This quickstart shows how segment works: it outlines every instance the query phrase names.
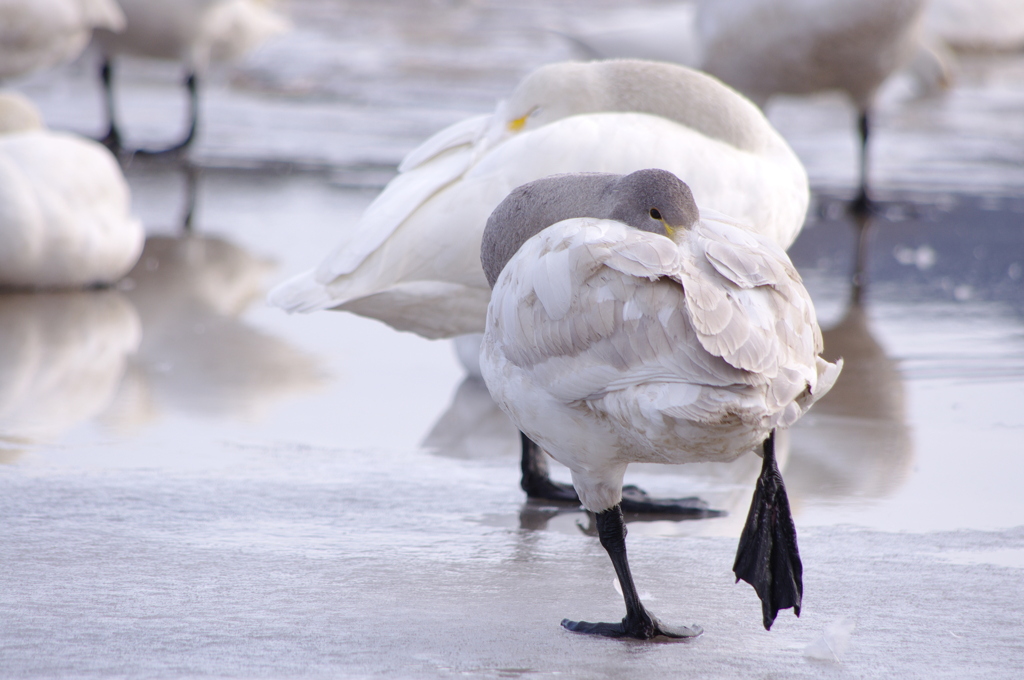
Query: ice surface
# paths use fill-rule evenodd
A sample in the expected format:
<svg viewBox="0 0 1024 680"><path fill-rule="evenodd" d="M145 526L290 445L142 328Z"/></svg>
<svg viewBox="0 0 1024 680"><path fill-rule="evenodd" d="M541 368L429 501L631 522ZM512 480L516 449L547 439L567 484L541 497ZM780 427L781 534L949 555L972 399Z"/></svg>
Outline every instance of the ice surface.
<svg viewBox="0 0 1024 680"><path fill-rule="evenodd" d="M298 28L240 65L211 74L204 95L193 237L180 236L187 195L186 174L172 164L133 162L127 170L136 206L152 237L140 265L119 288L51 299L0 295L0 677L392 677L1018 678L1024 668L1024 493L1020 436L1024 429L1024 249L1022 56L970 57L959 87L938 100L910 99L894 88L882 99L872 172L884 201L869 233L860 303L849 286L858 229L840 200L852 188L854 147L848 110L834 98L777 102L769 113L806 162L818 192L808 225L791 251L820 309L829 356L844 355L847 369L837 386L779 445L806 568L802 617L784 611L767 634L755 594L729 570L760 461L672 468L637 466L627 479L661 495L700 495L730 516L701 522L632 522L628 547L638 586L663 621L704 626L704 637L684 645L622 643L576 636L558 627L563 617L610 621L623 615L610 564L583 512L526 503L518 486L517 435L478 383L465 379L449 342L430 342L348 314L285 315L261 302L267 286L315 263L334 247L406 150L445 123L490 109L524 71L572 50L534 25L579 10L581 3L391 2L291 1ZM176 134L181 112L176 69L139 62L120 71L129 141L156 142ZM17 84L39 100L51 125L92 132L101 127L90 61ZM846 619L858 623L840 663L806 657L808 645L829 637L834 652Z"/></svg>

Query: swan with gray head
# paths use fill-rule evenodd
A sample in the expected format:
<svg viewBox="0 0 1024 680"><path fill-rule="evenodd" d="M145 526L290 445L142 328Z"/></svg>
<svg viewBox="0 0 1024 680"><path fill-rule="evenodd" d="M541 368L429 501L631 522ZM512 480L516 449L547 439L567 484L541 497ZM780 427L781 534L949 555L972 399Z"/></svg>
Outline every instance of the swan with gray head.
<svg viewBox="0 0 1024 680"><path fill-rule="evenodd" d="M774 458L774 430L789 426L833 386L842 365L821 359L822 339L811 300L787 254L774 242L740 227L726 216L699 210L687 185L664 170L642 170L629 175L573 174L542 179L514 190L491 215L482 240L481 263L493 290L481 352L482 373L495 400L525 434L571 470L574 485L585 508L596 513L599 536L614 565L626 601L626 618L616 623L562 622L568 630L614 637L693 637L700 627L676 628L660 623L641 603L627 563L621 503L623 476L630 462L677 463L732 460L761 447L764 461L733 568L737 576L751 583L762 600L763 623L769 629L780 609L793 607L799 615L802 593L802 569L784 485Z"/></svg>

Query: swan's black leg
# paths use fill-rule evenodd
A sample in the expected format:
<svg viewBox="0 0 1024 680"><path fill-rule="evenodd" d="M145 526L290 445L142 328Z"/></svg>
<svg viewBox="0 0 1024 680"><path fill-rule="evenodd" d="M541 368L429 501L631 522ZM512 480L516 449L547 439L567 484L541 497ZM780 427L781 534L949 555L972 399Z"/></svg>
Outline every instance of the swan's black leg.
<svg viewBox="0 0 1024 680"><path fill-rule="evenodd" d="M525 434L520 432L522 449L521 468L522 472L521 487L527 494L529 498L577 504L581 501L572 485L556 482L549 478L549 467L543 450Z"/></svg>
<svg viewBox="0 0 1024 680"><path fill-rule="evenodd" d="M197 131L199 110L197 75L191 71L184 82L189 95L189 115L190 119L188 131L183 139L177 143L166 148L157 150L147 149L140 149L135 153L145 156L151 156L171 154L187 149L194 140Z"/></svg>
<svg viewBox="0 0 1024 680"><path fill-rule="evenodd" d="M784 484L775 459L774 443L775 435L774 430L763 445L764 457L762 471L756 485L748 517L741 536L733 569L738 581L742 579L752 585L762 601L763 625L769 631L779 610L792 607L796 615L800 614L802 595L802 565L799 554L795 529Z"/></svg>
<svg viewBox="0 0 1024 680"><path fill-rule="evenodd" d="M107 118L109 124L108 133L99 141L107 147L115 156L119 155L123 148L120 133L116 121L116 115L113 88L113 71L112 60L108 57L104 57L101 67L101 77L104 93L104 100Z"/></svg>
<svg viewBox="0 0 1024 680"><path fill-rule="evenodd" d="M646 640L661 636L673 638L687 638L699 636L703 632L699 626L685 627L670 627L663 624L645 609L640 600L629 568L625 546L626 528L620 506L596 514L600 541L610 557L621 585L626 607L626 617L617 623L597 623L563 620L561 625L571 631L608 637L621 638L625 637Z"/></svg>
<svg viewBox="0 0 1024 680"><path fill-rule="evenodd" d="M871 208L871 200L868 194L868 145L870 130L870 115L867 110L859 111L858 122L858 128L860 145L859 186L858 193L851 207L854 214L868 214Z"/></svg>
<svg viewBox="0 0 1024 680"><path fill-rule="evenodd" d="M531 499L579 504L580 500L572 485L556 482L550 479L548 463L543 450L524 433L520 433L522 447L521 470L522 468L521 487ZM621 506L623 512L630 514L653 515L662 515L676 519L696 519L722 516L725 512L709 509L706 502L696 497L672 499L659 499L650 497L647 493L635 486L630 485L623 488Z"/></svg>

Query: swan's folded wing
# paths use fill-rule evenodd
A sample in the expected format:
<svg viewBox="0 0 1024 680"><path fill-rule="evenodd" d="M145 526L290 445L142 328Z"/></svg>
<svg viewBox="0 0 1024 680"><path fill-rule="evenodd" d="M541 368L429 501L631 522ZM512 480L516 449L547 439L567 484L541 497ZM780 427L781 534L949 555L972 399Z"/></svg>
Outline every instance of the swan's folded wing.
<svg viewBox="0 0 1024 680"><path fill-rule="evenodd" d="M373 252L383 244L408 217L439 191L461 177L472 160L473 152L469 146L452 149L449 153L434 158L413 170L397 175L366 209L356 225L354 238L340 246L318 266L314 275L317 282L327 284L339 277L352 273Z"/></svg>
<svg viewBox="0 0 1024 680"><path fill-rule="evenodd" d="M598 398L611 391L649 383L726 387L757 382L758 378L703 350L686 315L684 293L678 281L679 249L671 240L608 220L574 219L554 225L526 243L510 262L496 284L492 298L492 318L500 318L499 337L508 361L533 372L554 396L567 402Z"/></svg>
<svg viewBox="0 0 1024 680"><path fill-rule="evenodd" d="M688 256L682 259L681 281L686 292L686 305L699 339L706 350L738 368L758 373L772 379L780 376L780 368L799 366L799 373L810 378L814 374L812 357L821 351L822 343L812 303L792 263L780 248L768 240L730 225L712 222L702 224L690 235L683 247Z"/></svg>
<svg viewBox="0 0 1024 680"><path fill-rule="evenodd" d="M451 125L435 134L407 154L398 167L399 173L404 173L415 169L445 152L458 147L472 145L481 138L493 119L493 114L484 114L466 119Z"/></svg>

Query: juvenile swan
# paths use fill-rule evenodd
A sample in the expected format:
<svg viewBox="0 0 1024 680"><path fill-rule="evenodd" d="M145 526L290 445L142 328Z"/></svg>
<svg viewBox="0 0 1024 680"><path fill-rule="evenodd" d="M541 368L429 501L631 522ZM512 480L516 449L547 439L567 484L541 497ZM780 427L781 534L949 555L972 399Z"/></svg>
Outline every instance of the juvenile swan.
<svg viewBox="0 0 1024 680"><path fill-rule="evenodd" d="M493 289L481 353L481 371L492 395L521 431L569 468L583 506L596 514L600 539L614 564L628 610L621 623L561 622L569 630L612 637L699 636L700 627L673 628L658 621L641 603L627 563L621 502L623 474L630 462L680 463L733 460L756 447L763 447L763 465L734 565L736 575L752 584L762 601L763 623L769 629L780 609L791 607L799 614L802 594L802 568L785 490L774 456L774 429L789 426L832 387L842 366L821 359L822 339L810 298L785 251L768 239L737 226L731 219L699 211L688 186L664 170L642 170L629 175L573 174L542 179L514 190L491 215L483 237L480 262Z"/></svg>
<svg viewBox="0 0 1024 680"><path fill-rule="evenodd" d="M399 167L400 172L361 216L352 238L316 267L271 291L270 302L290 311L345 310L384 321L396 329L436 338L482 332L490 291L479 263L480 241L489 214L513 188L551 174L574 172L627 173L650 167L665 168L687 181L699 206L724 212L787 248L802 227L809 199L806 173L792 150L751 102L713 78L685 67L635 60L559 64L543 66L526 77L494 114L467 119L436 134L408 155Z"/></svg>

